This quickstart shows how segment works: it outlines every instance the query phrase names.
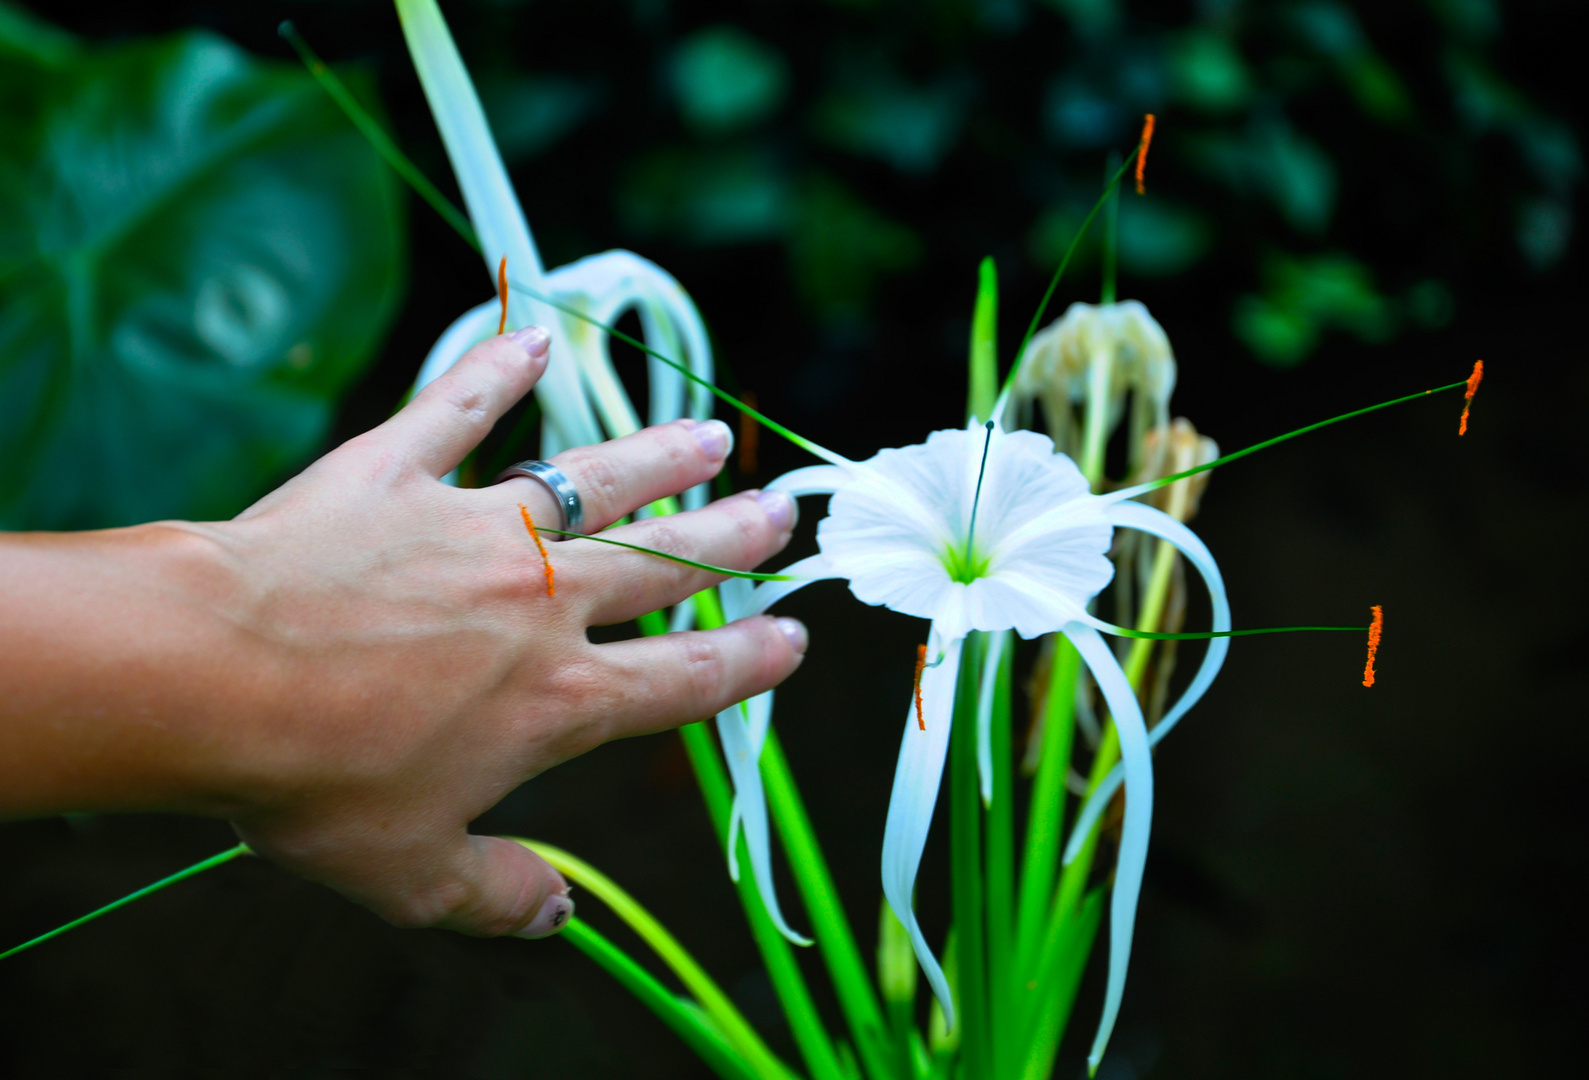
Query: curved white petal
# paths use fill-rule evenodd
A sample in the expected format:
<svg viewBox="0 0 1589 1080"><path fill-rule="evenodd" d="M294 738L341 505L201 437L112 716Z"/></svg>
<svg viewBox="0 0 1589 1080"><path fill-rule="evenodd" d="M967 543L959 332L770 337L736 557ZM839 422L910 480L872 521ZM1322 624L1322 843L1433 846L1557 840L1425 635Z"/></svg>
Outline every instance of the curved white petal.
<svg viewBox="0 0 1589 1080"><path fill-rule="evenodd" d="M977 719L977 757L981 796L984 808L991 806L993 795L993 767L991 743L993 705L1003 651L1008 645L1008 630L990 634L979 689Z"/></svg>
<svg viewBox="0 0 1589 1080"><path fill-rule="evenodd" d="M882 854L882 878L885 897L911 939L913 949L952 1030L955 1023L955 1011L949 987L941 967L925 939L913 909L914 885L937 799L949 742L962 639L942 639L936 627L929 633L929 642L941 642L939 663L924 670L921 682L925 730L919 728L913 701L909 707L886 820Z"/></svg>
<svg viewBox="0 0 1589 1080"><path fill-rule="evenodd" d="M824 557L818 554L796 562L779 572L790 575L794 580L765 582L757 585L743 602L743 607L731 611L725 607L725 614L731 621L753 614L763 613L774 603L811 582L836 578Z"/></svg>
<svg viewBox="0 0 1589 1080"><path fill-rule="evenodd" d="M543 271L538 251L492 136L473 85L435 0L397 0L397 10L414 64L445 145L479 241L491 284L495 284L499 259L508 257L509 277L544 292ZM539 324L553 332L550 363L535 389L545 420L542 454L548 457L561 448L600 442L600 430L580 384L579 372L561 341L571 330L556 308L518 292L509 298L510 321L517 326Z"/></svg>
<svg viewBox="0 0 1589 1080"><path fill-rule="evenodd" d="M773 692L769 691L718 713L717 726L735 791L727 839L729 869L732 880L739 881L737 838L742 828L757 889L775 926L789 940L800 945L809 945L812 941L789 927L779 905L772 876L770 834L767 809L759 765L770 721Z"/></svg>
<svg viewBox="0 0 1589 1080"><path fill-rule="evenodd" d="M795 469L775 479L766 486L766 490L783 491L796 498L810 495L831 494L850 481L850 470L835 465L818 465Z"/></svg>
<svg viewBox="0 0 1589 1080"><path fill-rule="evenodd" d="M1175 544L1199 572L1210 592L1213 631L1227 631L1232 628L1228 598L1219 569L1207 547L1191 530L1171 516L1144 504L1128 502L1109 508L1109 518L1114 524L1147 532ZM1193 680L1149 735L1150 746L1157 744L1201 698L1215 679L1229 651L1230 638L1209 639L1205 655ZM1069 865L1075 859L1124 778L1123 768L1118 764L1104 779L1079 812L1063 857L1064 864Z"/></svg>
<svg viewBox="0 0 1589 1080"><path fill-rule="evenodd" d="M1134 692L1116 658L1095 629L1073 622L1064 631L1090 669L1111 711L1117 731L1126 782L1125 818L1110 907L1110 957L1104 1005L1098 1031L1089 1054L1089 1066L1095 1071L1117 1018L1128 966L1137 904L1146 860L1151 824L1153 797L1152 761L1145 724Z"/></svg>

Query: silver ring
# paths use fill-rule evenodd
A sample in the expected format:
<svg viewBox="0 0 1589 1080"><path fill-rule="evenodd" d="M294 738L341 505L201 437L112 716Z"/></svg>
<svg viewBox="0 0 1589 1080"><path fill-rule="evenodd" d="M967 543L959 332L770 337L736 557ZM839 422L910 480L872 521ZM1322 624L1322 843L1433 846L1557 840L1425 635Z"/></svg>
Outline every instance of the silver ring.
<svg viewBox="0 0 1589 1080"><path fill-rule="evenodd" d="M514 477L526 477L538 481L547 489L559 506L561 517L560 531L580 533L583 519L582 503L577 488L564 472L547 461L539 460L530 460L518 463L503 471L493 483L498 483Z"/></svg>

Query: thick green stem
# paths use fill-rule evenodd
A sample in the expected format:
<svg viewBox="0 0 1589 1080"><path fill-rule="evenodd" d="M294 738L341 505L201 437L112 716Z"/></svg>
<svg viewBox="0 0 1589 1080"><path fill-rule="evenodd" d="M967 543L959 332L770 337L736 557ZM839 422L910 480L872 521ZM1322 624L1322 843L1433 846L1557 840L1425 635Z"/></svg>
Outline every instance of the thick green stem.
<svg viewBox="0 0 1589 1080"><path fill-rule="evenodd" d="M610 974L649 1008L724 1080L756 1080L757 1074L731 1051L728 1043L702 1012L679 999L630 957L583 921L576 917L569 921L559 937L581 951Z"/></svg>
<svg viewBox="0 0 1589 1080"><path fill-rule="evenodd" d="M1018 1052L1012 1020L1016 964L1013 952L1014 840L1012 722L1010 693L1013 646L1011 639L1000 652L991 716L990 743L993 770L992 799L986 814L986 900L989 1042L995 1078L1010 1076ZM1014 638L1012 632L1004 631L1006 637Z"/></svg>
<svg viewBox="0 0 1589 1080"><path fill-rule="evenodd" d="M1097 888L1087 895L1078 910L1058 922L1045 944L1038 966L1044 975L1030 1012L1031 1020L1022 1030L1018 1045L1025 1056L1020 1080L1048 1080L1052 1075L1053 1061L1073 1007L1083 971L1099 926L1106 890Z"/></svg>
<svg viewBox="0 0 1589 1080"><path fill-rule="evenodd" d="M830 872L775 732L769 731L760 762L769 807L838 998L867 1074L877 1080L896 1075L889 1047L888 1028Z"/></svg>
<svg viewBox="0 0 1589 1080"><path fill-rule="evenodd" d="M976 717L980 683L980 668L986 653L985 636L977 632L967 639L959 671L950 747L951 891L958 964L957 1022L960 1028L961 1072L966 1078L983 1078L991 1075L986 1006L983 864L981 853L981 802L977 758Z"/></svg>
<svg viewBox="0 0 1589 1080"><path fill-rule="evenodd" d="M718 1030L758 1077L793 1080L794 1074L775 1056L718 985L668 930L621 886L588 863L566 851L542 842L513 838L548 861L571 882L587 890L639 935L656 953L711 1017Z"/></svg>
<svg viewBox="0 0 1589 1080"><path fill-rule="evenodd" d="M790 944L771 921L751 874L742 874L736 885L756 942L801 1054L814 1080L848 1080L829 1035L823 1025ZM727 770L715 741L703 722L679 729L721 846L726 847L732 792ZM705 630L726 624L717 596L709 590L696 595L697 624ZM741 834L739 860L742 866L749 866L749 856Z"/></svg>
<svg viewBox="0 0 1589 1080"><path fill-rule="evenodd" d="M1023 989L1035 973L1035 954L1053 894L1054 880L1061 852L1066 804L1065 780L1070 764L1074 735L1075 688L1080 666L1080 655L1065 637L1056 635L1042 728L1041 756L1032 788L1022 866L1016 951L1024 969L1016 973L1018 989Z"/></svg>

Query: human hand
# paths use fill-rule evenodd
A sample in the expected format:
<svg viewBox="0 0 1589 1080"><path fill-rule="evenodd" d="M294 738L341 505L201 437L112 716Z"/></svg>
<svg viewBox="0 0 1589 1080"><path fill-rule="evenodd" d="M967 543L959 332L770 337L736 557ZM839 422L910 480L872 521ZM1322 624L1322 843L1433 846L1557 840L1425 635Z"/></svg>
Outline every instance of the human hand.
<svg viewBox="0 0 1589 1080"><path fill-rule="evenodd" d="M543 373L547 335L532 328L480 344L386 423L330 453L230 523L190 527L216 541L232 568L228 615L260 648L258 693L241 704L230 757L248 762L226 812L252 850L305 877L322 881L400 926L445 926L476 935L543 936L561 927L572 910L563 878L540 858L511 841L468 834L467 825L523 781L604 742L699 720L781 682L800 664L807 636L795 620L755 617L715 630L593 645L586 628L622 622L681 601L722 578L668 560L592 542L548 543L556 593L549 596L540 557L520 518L521 502L545 525L559 521L556 503L541 484L521 477L485 489L461 490L440 482ZM682 421L554 458L581 491L587 532L710 478L720 469L732 442L726 424ZM621 526L611 537L728 568L749 569L786 546L796 513L787 495L744 493L693 512Z"/></svg>

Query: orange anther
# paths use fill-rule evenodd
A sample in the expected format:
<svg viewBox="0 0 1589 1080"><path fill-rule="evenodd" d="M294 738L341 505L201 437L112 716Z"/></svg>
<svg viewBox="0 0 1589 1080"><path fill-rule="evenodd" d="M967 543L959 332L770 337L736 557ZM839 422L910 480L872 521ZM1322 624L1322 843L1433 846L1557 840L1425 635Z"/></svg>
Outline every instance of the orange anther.
<svg viewBox="0 0 1589 1080"><path fill-rule="evenodd" d="M927 662L927 646L924 644L917 647L917 659L914 677L914 699L917 719L920 730L926 731L924 715L923 695L921 685L923 673Z"/></svg>
<svg viewBox="0 0 1589 1080"><path fill-rule="evenodd" d="M1467 381L1464 406L1459 423L1459 436L1466 433L1472 400L1478 388L1483 376L1483 361L1478 359Z"/></svg>
<svg viewBox="0 0 1589 1080"><path fill-rule="evenodd" d="M525 525L537 548L543 562L547 593L549 597L555 595L554 574L546 548L527 508L524 504L518 504Z"/></svg>
<svg viewBox="0 0 1589 1080"><path fill-rule="evenodd" d="M1135 179L1137 195L1145 195L1145 187L1144 182L1146 161L1155 125L1155 115L1149 112L1145 116L1135 168Z"/></svg>
<svg viewBox="0 0 1589 1080"><path fill-rule="evenodd" d="M504 334L508 313L508 296L509 292L506 272L507 258L504 254L499 264L498 279L498 291L501 310L499 320L498 335Z"/></svg>
<svg viewBox="0 0 1589 1080"><path fill-rule="evenodd" d="M1372 613L1372 619L1369 631L1367 650L1367 659L1364 671L1363 687L1370 687L1374 685L1376 677L1374 667L1377 651L1381 638L1383 626L1383 614L1381 605L1373 605L1371 609Z"/></svg>

